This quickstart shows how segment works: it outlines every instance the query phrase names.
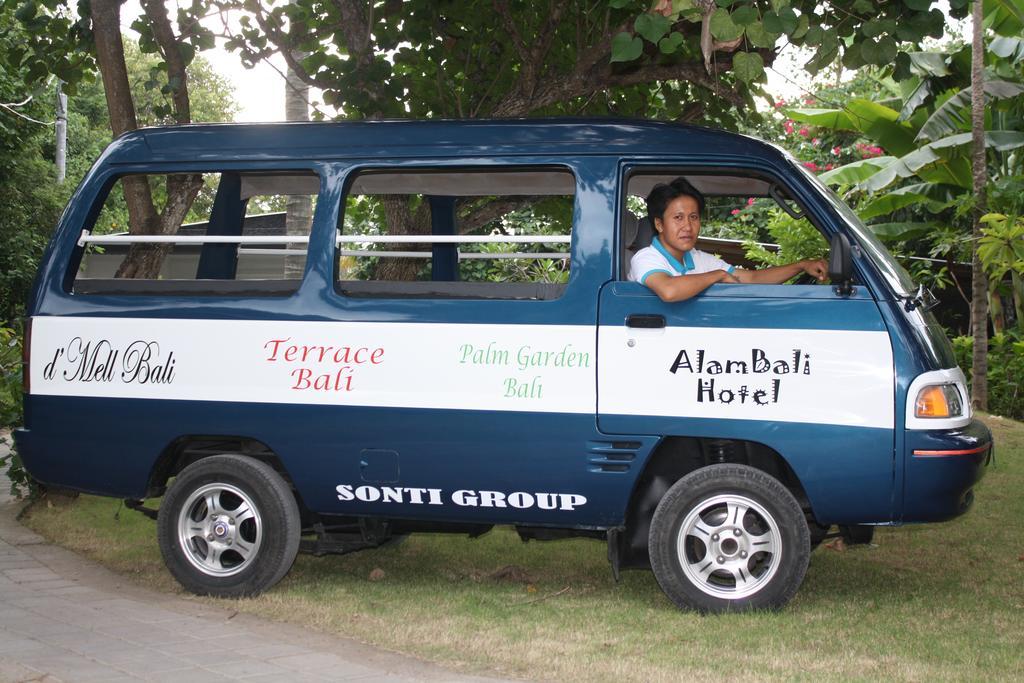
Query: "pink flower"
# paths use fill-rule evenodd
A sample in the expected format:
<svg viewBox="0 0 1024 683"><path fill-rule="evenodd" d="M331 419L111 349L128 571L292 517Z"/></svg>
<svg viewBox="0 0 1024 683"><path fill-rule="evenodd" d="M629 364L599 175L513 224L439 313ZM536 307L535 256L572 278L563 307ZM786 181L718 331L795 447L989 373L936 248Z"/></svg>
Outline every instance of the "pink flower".
<svg viewBox="0 0 1024 683"><path fill-rule="evenodd" d="M815 99L812 97L808 97L804 99L804 104L807 105L811 105L815 104Z"/></svg>
<svg viewBox="0 0 1024 683"><path fill-rule="evenodd" d="M811 170L812 171L817 171L818 167L816 163L812 161L805 161L807 162L802 162L804 166Z"/></svg>
<svg viewBox="0 0 1024 683"><path fill-rule="evenodd" d="M732 215L737 215L740 213L740 209L733 209L731 212Z"/></svg>
<svg viewBox="0 0 1024 683"><path fill-rule="evenodd" d="M826 171L829 171L836 167L833 164L829 163L824 167Z"/></svg>
<svg viewBox="0 0 1024 683"><path fill-rule="evenodd" d="M812 140L812 144L816 145L820 143L820 142L819 138L813 138Z"/></svg>
<svg viewBox="0 0 1024 683"><path fill-rule="evenodd" d="M839 155L841 152L841 148L838 146L836 146L832 148L831 153L834 155Z"/></svg>
<svg viewBox="0 0 1024 683"><path fill-rule="evenodd" d="M784 107L786 103L784 99L781 98L775 102L774 107L777 109Z"/></svg>
<svg viewBox="0 0 1024 683"><path fill-rule="evenodd" d="M809 130L805 127L803 127L798 131L800 135L804 137L808 137L810 135Z"/></svg>
<svg viewBox="0 0 1024 683"><path fill-rule="evenodd" d="M792 134L794 130L794 126L793 121L787 119L784 123L784 129L787 134Z"/></svg>
<svg viewBox="0 0 1024 683"><path fill-rule="evenodd" d="M755 202L755 198L751 197L752 198L748 198L747 202L747 206L752 206Z"/></svg>

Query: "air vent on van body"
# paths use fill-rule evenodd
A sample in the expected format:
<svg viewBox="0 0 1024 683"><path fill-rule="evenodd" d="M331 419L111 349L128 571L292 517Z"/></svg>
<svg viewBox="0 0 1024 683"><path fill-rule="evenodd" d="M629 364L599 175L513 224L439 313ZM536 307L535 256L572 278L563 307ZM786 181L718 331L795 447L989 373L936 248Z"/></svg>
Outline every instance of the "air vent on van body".
<svg viewBox="0 0 1024 683"><path fill-rule="evenodd" d="M588 470L594 472L600 472L621 473L629 471L642 443L631 441L590 441L588 445Z"/></svg>

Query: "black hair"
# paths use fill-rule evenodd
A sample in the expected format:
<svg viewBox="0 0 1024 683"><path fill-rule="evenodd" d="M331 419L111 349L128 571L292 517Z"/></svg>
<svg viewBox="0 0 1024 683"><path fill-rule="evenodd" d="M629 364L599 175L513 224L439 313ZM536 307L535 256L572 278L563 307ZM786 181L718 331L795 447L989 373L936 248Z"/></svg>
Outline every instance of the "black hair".
<svg viewBox="0 0 1024 683"><path fill-rule="evenodd" d="M662 218L669 204L680 196L690 196L697 202L700 214L704 213L705 203L704 196L683 177L679 177L667 184L661 183L653 188L646 199L646 205L649 217L653 226L656 218Z"/></svg>

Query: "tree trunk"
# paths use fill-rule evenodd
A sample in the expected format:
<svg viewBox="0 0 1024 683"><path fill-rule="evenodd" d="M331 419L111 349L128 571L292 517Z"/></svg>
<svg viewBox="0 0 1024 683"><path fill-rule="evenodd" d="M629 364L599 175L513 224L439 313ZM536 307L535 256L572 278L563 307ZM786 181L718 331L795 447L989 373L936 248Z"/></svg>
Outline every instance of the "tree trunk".
<svg viewBox="0 0 1024 683"><path fill-rule="evenodd" d="M119 21L120 0L91 0L93 34L96 46L97 63L102 77L112 132L115 138L139 127L130 90ZM121 181L129 218L129 232L133 235L156 235L175 234L203 183L200 175L180 175L167 177L167 202L162 212L157 212L148 178L143 176L124 176ZM180 123L190 122L189 101L184 63L180 57L179 48L163 5L146 0L144 5L171 75L180 83L173 95L176 120ZM172 249L169 245L135 244L131 246L127 255L116 271L115 278L158 278L165 255Z"/></svg>
<svg viewBox="0 0 1024 683"><path fill-rule="evenodd" d="M410 197L403 195L382 195L381 199L384 206L389 235L429 235L431 231L430 203L424 200L413 214L410 210ZM396 258L386 257L378 260L373 279L388 281L414 281L426 262L419 258ZM405 251L423 251L431 249L429 245L421 244L384 245L385 247Z"/></svg>
<svg viewBox="0 0 1024 683"><path fill-rule="evenodd" d="M981 0L974 0L972 16L972 153L973 189L975 197L973 216L972 267L972 291L971 314L973 345L971 374L972 380L972 405L979 410L987 410L988 402L987 371L988 330L988 282L982 266L978 251L982 225L980 220L986 209L986 184L987 178L984 121L984 75L983 4Z"/></svg>
<svg viewBox="0 0 1024 683"><path fill-rule="evenodd" d="M285 117L287 121L309 121L309 85L302 80L290 64L294 61L300 62L308 56L306 52L292 50L293 60L288 60L289 65L287 71L285 85ZM290 195L287 200L286 206L285 229L286 235L306 236L310 234L312 219L312 198L305 195ZM302 255L289 256L284 259L284 279L302 279L306 258ZM309 245L300 243L288 243L287 249L306 250ZM291 35L299 35L305 31L301 24L290 27Z"/></svg>
<svg viewBox="0 0 1024 683"><path fill-rule="evenodd" d="M91 4L94 40L96 45L97 62L102 78L113 138L138 128L135 108L132 99L124 56L124 48L120 31L119 14L120 1L116 0L94 0ZM129 218L129 230L131 234L155 234L157 230L157 217L148 180L141 176L126 176L121 181ZM121 272L134 256L141 260L142 253L148 253L151 249L143 249L144 245L133 245L115 277L125 277Z"/></svg>

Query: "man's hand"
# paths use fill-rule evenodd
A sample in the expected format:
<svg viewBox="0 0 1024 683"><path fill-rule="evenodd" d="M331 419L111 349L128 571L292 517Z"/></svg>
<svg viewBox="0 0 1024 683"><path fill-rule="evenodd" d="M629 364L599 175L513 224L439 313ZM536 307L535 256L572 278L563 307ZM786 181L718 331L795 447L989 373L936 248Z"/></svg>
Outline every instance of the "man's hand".
<svg viewBox="0 0 1024 683"><path fill-rule="evenodd" d="M804 272L812 276L821 283L828 277L828 263L823 259L807 259L798 263Z"/></svg>

